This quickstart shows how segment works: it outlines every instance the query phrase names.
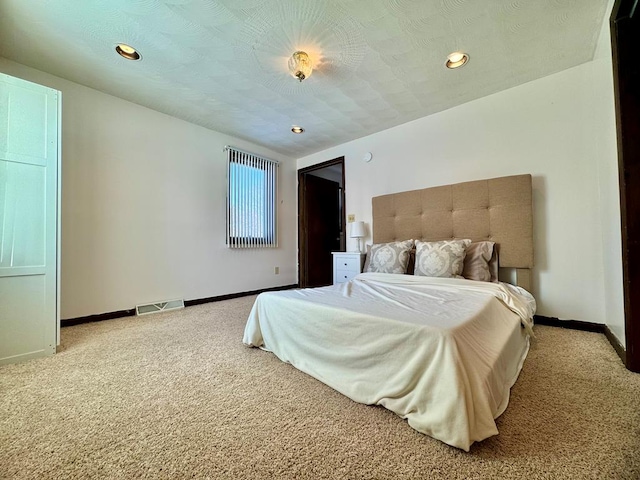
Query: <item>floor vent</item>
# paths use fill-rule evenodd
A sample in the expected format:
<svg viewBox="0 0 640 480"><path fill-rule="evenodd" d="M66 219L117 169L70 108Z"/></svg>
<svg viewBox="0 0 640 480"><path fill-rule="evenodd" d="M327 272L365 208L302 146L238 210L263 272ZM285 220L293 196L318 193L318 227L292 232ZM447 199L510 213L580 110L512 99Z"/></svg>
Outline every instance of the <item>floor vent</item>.
<svg viewBox="0 0 640 480"><path fill-rule="evenodd" d="M166 311L179 309L184 307L184 300L172 300L170 301L153 303L149 304L137 305L136 308L136 316L144 315Z"/></svg>

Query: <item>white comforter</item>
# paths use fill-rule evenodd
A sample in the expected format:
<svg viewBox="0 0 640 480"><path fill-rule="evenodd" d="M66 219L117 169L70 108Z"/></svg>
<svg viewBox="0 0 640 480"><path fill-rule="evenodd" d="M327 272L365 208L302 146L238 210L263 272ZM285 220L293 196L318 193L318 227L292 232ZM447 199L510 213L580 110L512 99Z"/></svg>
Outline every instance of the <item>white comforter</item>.
<svg viewBox="0 0 640 480"><path fill-rule="evenodd" d="M243 343L273 352L280 358L360 403L381 405L403 417L415 429L451 445L468 451L471 444L498 433L494 419L504 411L508 402L510 388L517 378L529 348L529 334L536 303L528 292L507 284L389 274L363 273L347 283L327 287L264 293L258 296L246 324Z"/></svg>

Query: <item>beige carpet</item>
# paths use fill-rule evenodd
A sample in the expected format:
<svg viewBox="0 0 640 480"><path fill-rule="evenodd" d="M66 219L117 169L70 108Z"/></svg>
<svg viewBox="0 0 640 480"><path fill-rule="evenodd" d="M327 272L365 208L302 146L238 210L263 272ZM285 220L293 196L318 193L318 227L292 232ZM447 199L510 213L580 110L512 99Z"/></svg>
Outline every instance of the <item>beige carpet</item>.
<svg viewBox="0 0 640 480"><path fill-rule="evenodd" d="M82 478L180 478L399 479L403 478L490 479L640 479L640 376L626 371L603 335L541 326L512 395L510 405L498 421L499 435L473 446L469 454L413 431L401 418L383 408L357 404L314 379L279 361L274 355L241 345L244 322L255 297L247 297L143 317L130 317L62 329L62 351L53 357L0 368L0 477L13 479Z"/></svg>

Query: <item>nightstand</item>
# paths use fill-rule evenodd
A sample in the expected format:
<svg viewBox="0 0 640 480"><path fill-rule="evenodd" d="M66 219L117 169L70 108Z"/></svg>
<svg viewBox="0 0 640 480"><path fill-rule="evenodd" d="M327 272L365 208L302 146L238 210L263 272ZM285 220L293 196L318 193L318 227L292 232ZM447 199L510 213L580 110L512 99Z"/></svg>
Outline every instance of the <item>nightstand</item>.
<svg viewBox="0 0 640 480"><path fill-rule="evenodd" d="M357 252L332 252L333 258L333 284L343 283L348 281L361 272L365 260L366 254Z"/></svg>

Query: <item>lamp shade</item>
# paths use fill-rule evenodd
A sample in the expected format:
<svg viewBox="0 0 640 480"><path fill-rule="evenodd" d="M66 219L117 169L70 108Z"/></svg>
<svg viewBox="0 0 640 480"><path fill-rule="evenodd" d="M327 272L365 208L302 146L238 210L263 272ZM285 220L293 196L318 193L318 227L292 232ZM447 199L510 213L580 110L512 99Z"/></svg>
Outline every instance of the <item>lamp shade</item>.
<svg viewBox="0 0 640 480"><path fill-rule="evenodd" d="M361 238L366 236L365 222L361 221L356 221L358 222L352 222L350 228L350 237L353 238Z"/></svg>

